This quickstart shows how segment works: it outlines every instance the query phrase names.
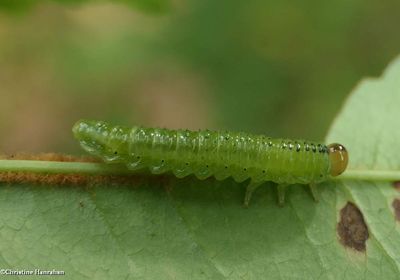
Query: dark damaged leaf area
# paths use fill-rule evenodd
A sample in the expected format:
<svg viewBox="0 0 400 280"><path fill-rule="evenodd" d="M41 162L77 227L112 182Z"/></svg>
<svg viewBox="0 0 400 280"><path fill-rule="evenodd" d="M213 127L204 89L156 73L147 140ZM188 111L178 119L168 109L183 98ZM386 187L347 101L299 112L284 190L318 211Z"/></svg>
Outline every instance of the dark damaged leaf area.
<svg viewBox="0 0 400 280"><path fill-rule="evenodd" d="M337 226L337 231L341 242L344 246L349 247L358 251L366 251L366 241L369 236L368 229L366 225L362 214L358 208L352 203L348 202L344 208L340 212L340 221Z"/></svg>
<svg viewBox="0 0 400 280"><path fill-rule="evenodd" d="M397 181L393 182L393 187L398 191L400 191L400 181Z"/></svg>
<svg viewBox="0 0 400 280"><path fill-rule="evenodd" d="M392 203L392 206L394 210L394 214L397 221L400 221L400 200L398 199L394 199Z"/></svg>

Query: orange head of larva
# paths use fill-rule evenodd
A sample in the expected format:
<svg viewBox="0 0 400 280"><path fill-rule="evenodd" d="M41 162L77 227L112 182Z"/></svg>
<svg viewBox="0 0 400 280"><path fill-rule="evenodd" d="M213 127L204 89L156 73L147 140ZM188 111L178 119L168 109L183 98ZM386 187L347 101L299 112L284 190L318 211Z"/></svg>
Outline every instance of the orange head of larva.
<svg viewBox="0 0 400 280"><path fill-rule="evenodd" d="M331 164L330 175L333 176L337 176L344 172L348 164L348 153L344 146L340 144L336 143L335 143L328 145L329 157L329 159Z"/></svg>

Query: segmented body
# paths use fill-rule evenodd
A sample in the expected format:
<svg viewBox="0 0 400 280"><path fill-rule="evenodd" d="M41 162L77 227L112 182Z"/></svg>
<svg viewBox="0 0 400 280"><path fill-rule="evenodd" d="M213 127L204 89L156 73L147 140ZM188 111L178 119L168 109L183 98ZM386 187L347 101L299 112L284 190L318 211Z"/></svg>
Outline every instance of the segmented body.
<svg viewBox="0 0 400 280"><path fill-rule="evenodd" d="M74 128L74 133L86 151L102 158L107 162L121 162L126 164L129 169L149 168L152 173L158 174L170 171L179 178L194 174L199 180L214 176L219 180L232 176L236 181L241 182L249 178L255 183L267 181L271 181L281 184L290 184L299 183L303 184L316 183L326 180L329 176L331 166L330 165L328 147L323 144L301 140L273 139L266 136L232 132L172 130L153 128L113 126L103 122L85 122Z"/></svg>

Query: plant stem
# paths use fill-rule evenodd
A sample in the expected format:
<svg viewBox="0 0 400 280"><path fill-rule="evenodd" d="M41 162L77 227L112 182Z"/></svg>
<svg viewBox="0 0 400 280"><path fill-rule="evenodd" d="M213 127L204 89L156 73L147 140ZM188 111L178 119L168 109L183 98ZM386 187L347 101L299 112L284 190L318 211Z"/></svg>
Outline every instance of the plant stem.
<svg viewBox="0 0 400 280"><path fill-rule="evenodd" d="M125 175L134 174L135 172L127 169L124 165L120 164L93 163L91 162L61 162L51 161L29 160L0 160L0 172L26 172L52 174L71 174L94 175ZM384 170L348 170L341 175L333 178L336 180L359 180L382 181L400 181L400 170L396 171Z"/></svg>
<svg viewBox="0 0 400 280"><path fill-rule="evenodd" d="M342 180L357 180L378 181L400 181L400 170L348 170L339 176L333 178L333 179Z"/></svg>
<svg viewBox="0 0 400 280"><path fill-rule="evenodd" d="M35 173L58 174L72 174L95 175L127 175L135 173L125 168L125 166L118 164L92 163L94 162L60 162L52 161L30 160L0 160L0 172L30 172Z"/></svg>

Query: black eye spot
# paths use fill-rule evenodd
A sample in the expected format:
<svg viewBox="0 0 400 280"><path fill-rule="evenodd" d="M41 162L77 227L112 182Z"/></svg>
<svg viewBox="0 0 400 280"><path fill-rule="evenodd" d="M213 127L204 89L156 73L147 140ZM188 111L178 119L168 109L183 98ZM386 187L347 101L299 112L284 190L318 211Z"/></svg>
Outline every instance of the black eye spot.
<svg viewBox="0 0 400 280"><path fill-rule="evenodd" d="M206 165L206 168L209 168L209 165Z"/></svg>
<svg viewBox="0 0 400 280"><path fill-rule="evenodd" d="M228 169L228 166L225 166L225 169Z"/></svg>
<svg viewBox="0 0 400 280"><path fill-rule="evenodd" d="M242 169L245 171L247 171L247 168Z"/></svg>
<svg viewBox="0 0 400 280"><path fill-rule="evenodd" d="M113 153L116 155L119 153L116 151Z"/></svg>
<svg viewBox="0 0 400 280"><path fill-rule="evenodd" d="M164 163L166 161L163 159L162 158L161 163Z"/></svg>
<svg viewBox="0 0 400 280"><path fill-rule="evenodd" d="M265 169L264 171L263 169L262 173L266 173Z"/></svg>
<svg viewBox="0 0 400 280"><path fill-rule="evenodd" d="M188 164L190 163L186 163L186 166L190 165Z"/></svg>
<svg viewBox="0 0 400 280"><path fill-rule="evenodd" d="M140 159L140 156L135 157L138 159Z"/></svg>

